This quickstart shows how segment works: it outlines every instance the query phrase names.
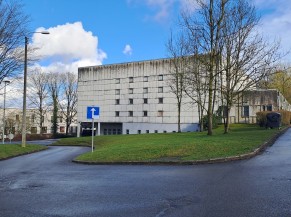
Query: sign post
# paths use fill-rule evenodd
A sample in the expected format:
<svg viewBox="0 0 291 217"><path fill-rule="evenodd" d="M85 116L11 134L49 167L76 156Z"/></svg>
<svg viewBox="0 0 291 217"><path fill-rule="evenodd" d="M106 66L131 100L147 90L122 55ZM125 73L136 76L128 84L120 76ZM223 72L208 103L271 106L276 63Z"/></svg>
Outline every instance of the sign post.
<svg viewBox="0 0 291 217"><path fill-rule="evenodd" d="M98 119L99 117L99 107L90 106L92 107L87 107L87 119L92 119L92 143L91 148L92 146L92 153L94 149L94 119ZM99 123L98 126L99 128ZM99 129L98 130L99 132Z"/></svg>

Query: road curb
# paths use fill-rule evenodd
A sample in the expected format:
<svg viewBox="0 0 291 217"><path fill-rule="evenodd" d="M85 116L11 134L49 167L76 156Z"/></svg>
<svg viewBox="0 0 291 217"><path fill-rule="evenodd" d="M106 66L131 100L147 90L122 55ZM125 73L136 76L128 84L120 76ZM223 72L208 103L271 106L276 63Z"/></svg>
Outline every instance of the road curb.
<svg viewBox="0 0 291 217"><path fill-rule="evenodd" d="M276 134L270 139L261 145L256 149L252 152L245 154L234 156L227 157L223 158L216 158L204 160L188 161L153 161L141 162L137 161L115 162L92 162L76 160L76 159L72 160L72 162L81 164L92 165L196 165L207 164L222 163L234 161L241 160L249 159L256 156L260 154L268 147L272 146L279 137L287 131L290 127L287 127Z"/></svg>
<svg viewBox="0 0 291 217"><path fill-rule="evenodd" d="M26 152L19 154L3 158L0 158L0 161L2 161L10 159L17 157L26 155L35 153L43 151L48 150L48 147L46 146L44 146L45 148L41 150L35 150L30 152Z"/></svg>

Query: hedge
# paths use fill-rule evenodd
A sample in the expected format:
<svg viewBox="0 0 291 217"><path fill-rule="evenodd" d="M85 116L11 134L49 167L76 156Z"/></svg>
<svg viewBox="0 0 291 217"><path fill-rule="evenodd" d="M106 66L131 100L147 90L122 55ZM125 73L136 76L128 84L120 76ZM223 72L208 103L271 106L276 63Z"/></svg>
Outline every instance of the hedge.
<svg viewBox="0 0 291 217"><path fill-rule="evenodd" d="M265 127L267 122L266 114L267 115L269 113L276 112L281 114L281 124L289 126L291 122L291 113L290 111L280 110L278 111L267 111L257 112L256 115L257 124L261 127Z"/></svg>

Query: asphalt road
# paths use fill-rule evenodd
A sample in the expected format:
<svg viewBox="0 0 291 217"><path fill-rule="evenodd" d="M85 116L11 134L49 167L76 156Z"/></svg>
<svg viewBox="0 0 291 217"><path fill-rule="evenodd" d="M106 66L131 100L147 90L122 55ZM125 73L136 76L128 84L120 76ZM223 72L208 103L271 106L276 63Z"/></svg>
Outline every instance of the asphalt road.
<svg viewBox="0 0 291 217"><path fill-rule="evenodd" d="M188 217L291 217L291 129L289 129L275 144L262 154L252 159L248 160L212 165L184 166L114 166L82 165L71 163L71 159L86 150L79 147L51 147L49 150L0 162L0 217L35 217L58 216L104 217Z"/></svg>

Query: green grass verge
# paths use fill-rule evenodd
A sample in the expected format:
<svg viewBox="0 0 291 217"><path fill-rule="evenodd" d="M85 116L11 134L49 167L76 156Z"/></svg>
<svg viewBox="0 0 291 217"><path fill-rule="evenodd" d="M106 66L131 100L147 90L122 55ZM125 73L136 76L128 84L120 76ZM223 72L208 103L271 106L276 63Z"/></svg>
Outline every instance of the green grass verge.
<svg viewBox="0 0 291 217"><path fill-rule="evenodd" d="M234 156L248 153L253 151L277 133L278 129L267 130L263 128L260 128L255 125L239 124L231 125L230 133L224 135L222 126L214 130L214 136L207 136L206 132L184 133L151 134L131 135L98 136L94 138L94 143L95 149L93 153L89 152L77 157L76 160L91 162L118 162L137 161L141 162L158 161L181 161L206 160L216 158ZM91 137L83 137L81 138L69 138L60 140L54 145L78 145L91 146Z"/></svg>
<svg viewBox="0 0 291 217"><path fill-rule="evenodd" d="M46 146L36 145L26 145L26 147L21 147L21 145L13 144L6 144L2 145L1 143L0 148L0 160L1 160L14 157L17 156L31 153L47 149L47 147Z"/></svg>

